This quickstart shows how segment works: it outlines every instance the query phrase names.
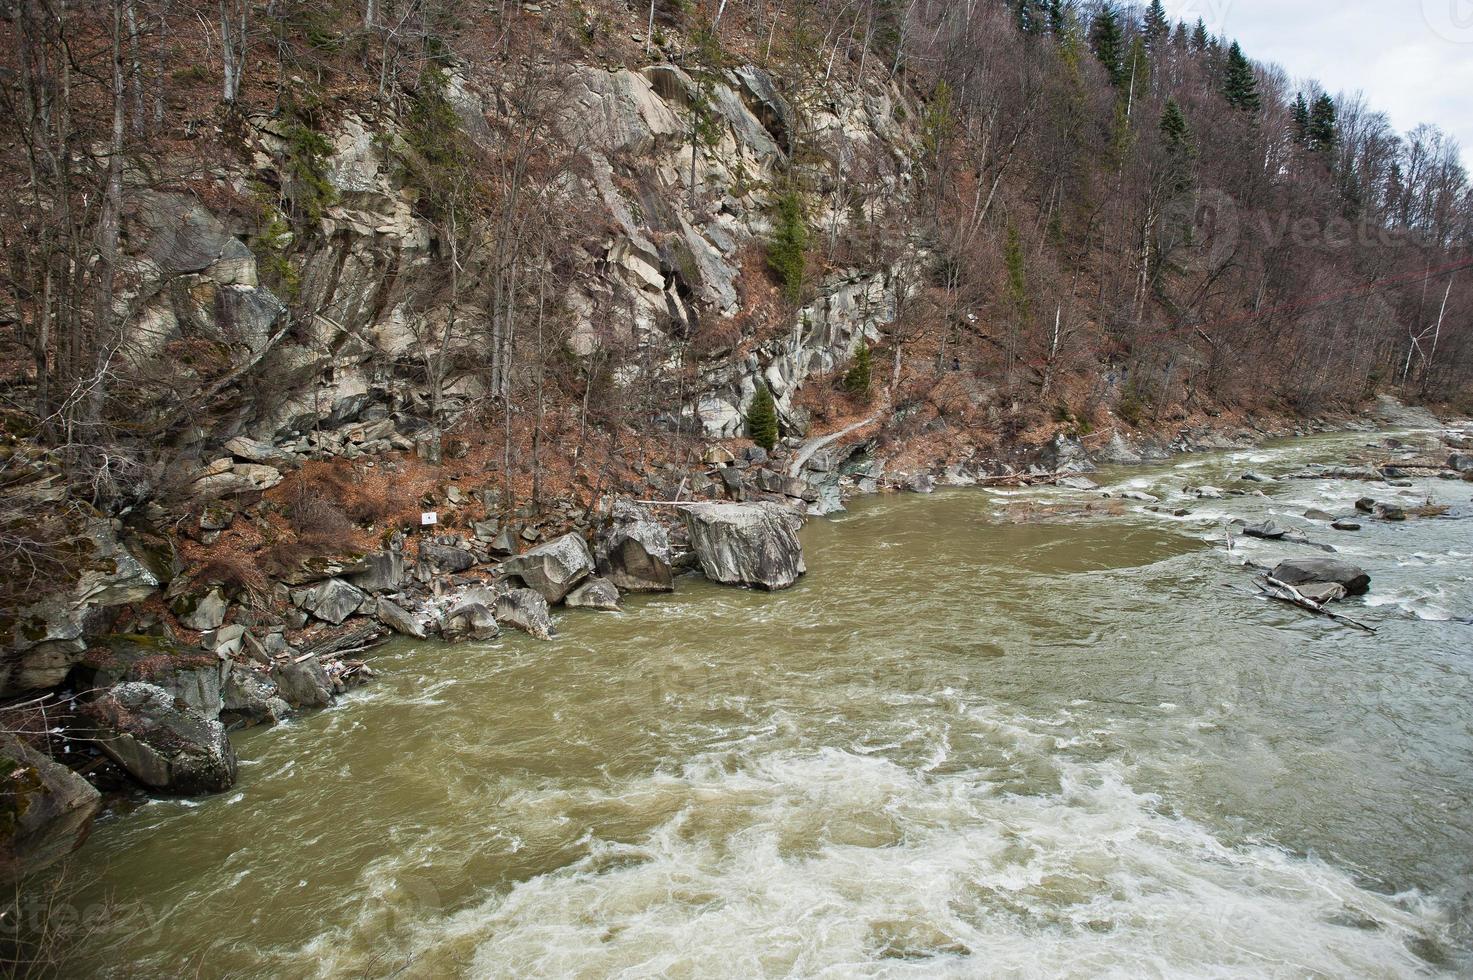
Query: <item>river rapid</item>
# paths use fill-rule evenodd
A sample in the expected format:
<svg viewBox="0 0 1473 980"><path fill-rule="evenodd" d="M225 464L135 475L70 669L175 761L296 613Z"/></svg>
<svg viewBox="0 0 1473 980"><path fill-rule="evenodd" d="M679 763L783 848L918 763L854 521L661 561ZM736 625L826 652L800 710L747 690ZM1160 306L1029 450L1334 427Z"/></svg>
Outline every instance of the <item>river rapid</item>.
<svg viewBox="0 0 1473 980"><path fill-rule="evenodd" d="M1160 495L1164 514L1130 501L1122 514L1015 520L1017 506L1087 502L1098 493L964 489L865 499L802 532L810 574L793 590L771 596L682 579L675 595L628 598L624 614L564 613L552 643L510 634L491 644L394 643L373 655L379 679L325 712L235 736L242 778L233 792L202 800L152 802L101 822L72 870L72 905L90 932L69 972L110 976L610 976L1405 977L1467 974L1473 962L1473 624L1473 524L1469 484L1419 479L1411 490L1340 481L1237 482L1245 468L1278 475L1311 461L1335 462L1380 437L1358 432L1095 475L1104 486ZM1319 554L1300 545L1223 538L1225 520L1269 517L1334 546L1373 574L1372 594L1340 608L1380 630L1374 637L1253 595L1252 574L1235 563ZM1455 506L1453 516L1339 532L1300 517L1309 506L1347 515L1363 494L1415 504L1429 497ZM1267 495L1200 501L1181 492L1187 484L1264 490Z"/></svg>

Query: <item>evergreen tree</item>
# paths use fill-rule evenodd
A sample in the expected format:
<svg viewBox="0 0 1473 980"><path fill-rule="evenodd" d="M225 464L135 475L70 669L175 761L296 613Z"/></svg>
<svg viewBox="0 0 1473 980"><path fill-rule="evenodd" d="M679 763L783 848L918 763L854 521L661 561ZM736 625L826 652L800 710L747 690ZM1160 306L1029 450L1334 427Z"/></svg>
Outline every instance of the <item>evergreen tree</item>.
<svg viewBox="0 0 1473 980"><path fill-rule="evenodd" d="M1179 104L1173 99L1168 99L1160 121L1160 130L1167 159L1167 181L1172 190L1179 193L1191 185L1191 164L1196 152L1189 125Z"/></svg>
<svg viewBox="0 0 1473 980"><path fill-rule="evenodd" d="M1113 4L1107 3L1100 8L1091 25L1090 40L1092 49L1096 57L1104 67L1107 75L1113 85L1120 88L1126 81L1125 50L1123 33L1118 12Z"/></svg>
<svg viewBox="0 0 1473 980"><path fill-rule="evenodd" d="M1261 107L1261 99L1257 89L1257 80L1251 64L1243 53L1239 44L1235 41L1230 47L1224 77L1224 95L1229 105L1235 109L1255 114Z"/></svg>
<svg viewBox="0 0 1473 980"><path fill-rule="evenodd" d="M779 432L779 426L775 403L770 392L765 383L759 379L755 395L747 414L747 424L749 437L759 446L770 451L775 447Z"/></svg>
<svg viewBox="0 0 1473 980"><path fill-rule="evenodd" d="M854 354L853 362L844 377L844 387L851 394L862 398L869 394L871 381L871 353L867 342L861 337L859 344Z"/></svg>
<svg viewBox="0 0 1473 980"><path fill-rule="evenodd" d="M1305 134L1305 143L1311 151L1328 155L1333 151L1336 143L1336 128L1337 110L1333 98L1327 94L1322 94L1314 103L1308 113Z"/></svg>
<svg viewBox="0 0 1473 980"><path fill-rule="evenodd" d="M1136 36L1131 42L1124 72L1126 83L1130 88L1134 100L1138 100L1148 88L1150 83L1151 67L1146 45L1141 36Z"/></svg>
<svg viewBox="0 0 1473 980"><path fill-rule="evenodd" d="M1169 36L1170 26L1161 0L1152 0L1145 16L1143 31L1146 43L1153 53L1159 52L1163 44Z"/></svg>
<svg viewBox="0 0 1473 980"><path fill-rule="evenodd" d="M1191 51L1200 54L1206 51L1209 45L1210 39L1204 20L1199 17L1193 30L1190 43Z"/></svg>
<svg viewBox="0 0 1473 980"><path fill-rule="evenodd" d="M1189 48L1190 42L1190 36L1187 27L1184 23L1178 22L1176 26L1172 40L1173 45L1179 50L1185 50Z"/></svg>
<svg viewBox="0 0 1473 980"><path fill-rule="evenodd" d="M1064 36L1069 26L1073 5L1072 0L1047 0L1048 31L1056 37Z"/></svg>
<svg viewBox="0 0 1473 980"><path fill-rule="evenodd" d="M777 203L778 218L773 238L768 247L768 263L782 281L786 298L795 304L801 300L805 270L808 232L804 216L801 197L796 190L788 190L779 197Z"/></svg>
<svg viewBox="0 0 1473 980"><path fill-rule="evenodd" d="M1291 114L1295 140L1302 145L1307 145L1309 130L1309 109L1303 94L1301 93L1296 96L1295 102L1291 110Z"/></svg>

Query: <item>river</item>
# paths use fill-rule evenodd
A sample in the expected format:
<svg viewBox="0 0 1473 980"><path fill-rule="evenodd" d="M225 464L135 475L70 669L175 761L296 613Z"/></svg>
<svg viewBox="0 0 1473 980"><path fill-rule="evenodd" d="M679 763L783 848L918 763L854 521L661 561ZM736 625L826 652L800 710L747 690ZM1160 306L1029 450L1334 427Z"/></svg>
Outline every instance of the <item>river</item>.
<svg viewBox="0 0 1473 980"><path fill-rule="evenodd" d="M100 823L73 870L74 906L90 933L69 972L113 976L1037 976L1392 977L1461 974L1473 967L1473 624L1473 520L1425 519L1341 533L1299 517L1308 506L1348 513L1360 495L1442 500L1467 516L1472 486L1429 479L1404 492L1362 483L1290 480L1261 486L1268 496L1199 501L1180 492L1187 483L1233 487L1244 468L1280 474L1311 460L1336 461L1379 435L1326 436L1097 475L1109 487L1147 490L1192 513L1174 518L1131 502L1123 514L1012 521L1008 508L1086 500L1079 492L958 490L857 500L845 516L812 522L802 534L810 573L795 589L771 596L682 579L675 595L629 599L624 614L565 613L552 643L511 635L489 644L394 643L373 656L380 679L330 709L278 727L236 734L242 778L233 792L202 800L154 801ZM1372 594L1342 607L1380 630L1374 637L1252 595L1251 574L1233 563L1315 553L1297 545L1239 539L1229 556L1223 521L1269 515L1331 544L1373 573Z"/></svg>

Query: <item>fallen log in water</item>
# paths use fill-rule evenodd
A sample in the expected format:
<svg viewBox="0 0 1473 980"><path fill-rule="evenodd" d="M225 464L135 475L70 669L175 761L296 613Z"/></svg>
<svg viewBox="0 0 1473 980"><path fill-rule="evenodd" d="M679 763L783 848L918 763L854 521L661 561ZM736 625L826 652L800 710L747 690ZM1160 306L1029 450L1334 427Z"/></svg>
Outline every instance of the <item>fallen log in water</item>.
<svg viewBox="0 0 1473 980"><path fill-rule="evenodd" d="M1288 603L1343 624L1373 634L1377 633L1376 629L1330 610L1323 604L1310 599L1293 586L1269 575L1265 575L1257 581L1263 594L1271 598Z"/></svg>

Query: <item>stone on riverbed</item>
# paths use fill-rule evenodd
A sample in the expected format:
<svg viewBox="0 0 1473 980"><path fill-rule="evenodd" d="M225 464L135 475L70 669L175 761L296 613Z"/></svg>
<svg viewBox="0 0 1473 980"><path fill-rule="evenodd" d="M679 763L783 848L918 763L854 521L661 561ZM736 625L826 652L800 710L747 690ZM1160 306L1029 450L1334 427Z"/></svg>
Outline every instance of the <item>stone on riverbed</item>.
<svg viewBox="0 0 1473 980"><path fill-rule="evenodd" d="M1317 584L1332 584L1340 586L1350 595L1363 595L1369 591L1371 579L1365 570L1347 561L1329 558L1306 558L1289 560L1281 563L1270 573L1272 578L1304 590L1303 586Z"/></svg>
<svg viewBox="0 0 1473 980"><path fill-rule="evenodd" d="M671 566L671 547L667 530L645 510L629 500L616 500L612 509L612 526L599 547L599 569L618 589L627 592L667 592L673 590L673 576Z"/></svg>
<svg viewBox="0 0 1473 980"><path fill-rule="evenodd" d="M585 582L567 596L566 603L569 608L580 608L603 611L619 611L619 591L609 579L595 577Z"/></svg>
<svg viewBox="0 0 1473 980"><path fill-rule="evenodd" d="M224 727L218 720L208 720L188 708L186 704L155 685L134 681L110 689L82 711L94 732L95 744L140 782L153 789L181 796L223 791L233 785L237 772L237 760Z"/></svg>
<svg viewBox="0 0 1473 980"><path fill-rule="evenodd" d="M551 620L547 602L541 593L531 589L516 589L499 597L495 604L495 617L498 622L520 630L540 639L549 640L557 633Z"/></svg>
<svg viewBox="0 0 1473 980"><path fill-rule="evenodd" d="M1266 540L1279 540L1284 538L1289 532L1270 521L1244 527L1243 532L1246 536Z"/></svg>
<svg viewBox="0 0 1473 980"><path fill-rule="evenodd" d="M10 735L0 735L0 773L4 774L4 786L0 793L0 882L10 882L55 863L78 848L85 839L101 802L100 794L85 779Z"/></svg>
<svg viewBox="0 0 1473 980"><path fill-rule="evenodd" d="M806 571L801 548L797 537L794 516L781 508L766 504L697 503L682 509L693 548L707 577L719 583L777 590L791 587Z"/></svg>
<svg viewBox="0 0 1473 980"><path fill-rule="evenodd" d="M500 569L505 579L517 581L540 594L550 604L561 602L573 588L594 573L594 561L586 543L577 533L568 533L552 541L532 549L521 556L507 560Z"/></svg>
<svg viewBox="0 0 1473 980"><path fill-rule="evenodd" d="M441 631L443 638L449 642L468 640L481 641L493 639L499 635L500 629L491 607L496 603L487 590L476 588L451 607L442 620Z"/></svg>

